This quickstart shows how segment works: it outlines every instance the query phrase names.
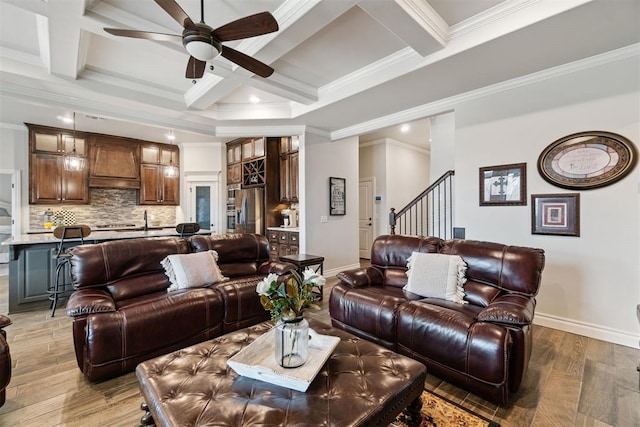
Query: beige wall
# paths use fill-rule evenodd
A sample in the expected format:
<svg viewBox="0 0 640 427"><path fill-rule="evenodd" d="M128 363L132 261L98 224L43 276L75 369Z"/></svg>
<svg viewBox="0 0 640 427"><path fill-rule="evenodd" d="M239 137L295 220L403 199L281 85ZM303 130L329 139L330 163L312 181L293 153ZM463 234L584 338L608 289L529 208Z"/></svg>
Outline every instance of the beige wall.
<svg viewBox="0 0 640 427"><path fill-rule="evenodd" d="M580 334L637 347L640 331L635 311L640 299L640 220L639 197L640 167L622 181L603 188L580 192L581 237L532 235L530 194L568 193L573 191L555 187L542 179L537 170L537 159L543 149L557 139L575 132L594 130L615 132L625 136L638 145L640 141L640 63L637 56L485 96L457 106L455 110L456 226L466 227L466 238L537 247L546 250L546 262L535 318L536 323ZM478 170L481 166L527 162L527 206L483 207L478 206Z"/></svg>

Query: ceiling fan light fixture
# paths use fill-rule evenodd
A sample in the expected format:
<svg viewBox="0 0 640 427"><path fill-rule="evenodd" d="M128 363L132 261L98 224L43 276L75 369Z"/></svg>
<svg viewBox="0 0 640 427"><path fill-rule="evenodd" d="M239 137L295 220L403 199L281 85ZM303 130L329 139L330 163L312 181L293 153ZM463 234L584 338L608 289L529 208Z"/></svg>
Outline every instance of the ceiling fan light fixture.
<svg viewBox="0 0 640 427"><path fill-rule="evenodd" d="M201 61L209 61L211 60L220 54L220 51L216 49L216 47L209 42L205 42L196 40L190 42L185 46L190 55Z"/></svg>

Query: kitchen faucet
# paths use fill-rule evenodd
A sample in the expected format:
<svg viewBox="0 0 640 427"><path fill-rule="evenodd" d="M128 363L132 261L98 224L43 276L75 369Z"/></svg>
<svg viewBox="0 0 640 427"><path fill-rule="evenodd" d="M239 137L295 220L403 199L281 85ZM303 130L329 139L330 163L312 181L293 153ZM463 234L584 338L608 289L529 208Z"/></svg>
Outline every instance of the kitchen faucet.
<svg viewBox="0 0 640 427"><path fill-rule="evenodd" d="M144 210L144 231L147 231L148 229L147 214L147 210Z"/></svg>

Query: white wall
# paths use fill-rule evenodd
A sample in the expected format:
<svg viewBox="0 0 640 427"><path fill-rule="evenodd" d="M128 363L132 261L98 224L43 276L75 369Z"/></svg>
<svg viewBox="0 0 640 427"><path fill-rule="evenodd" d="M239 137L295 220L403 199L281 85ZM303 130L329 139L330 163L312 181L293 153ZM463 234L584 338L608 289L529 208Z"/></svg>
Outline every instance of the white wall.
<svg viewBox="0 0 640 427"><path fill-rule="evenodd" d="M430 133L431 145L430 153L431 157L430 166L430 182L434 182L449 170L455 170L455 112L449 112L430 118Z"/></svg>
<svg viewBox="0 0 640 427"><path fill-rule="evenodd" d="M427 150L387 138L360 145L359 156L360 178L376 177L376 194L381 196L383 200L375 202L375 215L374 238L380 235L390 233L388 219L390 208L393 207L400 210L430 185L430 154Z"/></svg>
<svg viewBox="0 0 640 427"><path fill-rule="evenodd" d="M386 157L387 179L387 208L394 208L398 211L404 207L429 186L430 182L430 155L428 151L408 144L399 142L391 139L387 139ZM389 233L388 226L385 229L385 233Z"/></svg>
<svg viewBox="0 0 640 427"><path fill-rule="evenodd" d="M324 268L325 275L330 276L346 269L359 267L358 245L358 137L353 137L331 142L328 138L306 133L304 140L304 168L305 172L304 189L303 203L305 235L305 252L325 257ZM329 177L346 178L346 216L329 216ZM322 215L327 217L327 223L320 222Z"/></svg>
<svg viewBox="0 0 640 427"><path fill-rule="evenodd" d="M536 312L535 323L630 346L637 347L640 331L635 312L640 299L640 281L639 266L640 252L639 167L623 180L603 188L580 192L581 237L531 235L531 195L574 192L553 186L542 179L536 169L538 156L544 148L559 138L578 131L601 130L622 134L638 145L640 141L640 78L639 61L636 57L549 79L474 100L456 107L455 169L456 173L456 226L466 227L467 238L543 248L546 253L546 263ZM527 162L527 206L478 207L478 170L481 166Z"/></svg>
<svg viewBox="0 0 640 427"><path fill-rule="evenodd" d="M27 227L29 223L28 216L28 129L24 126L18 126L10 124L4 124L0 123L0 144L2 155L0 155L0 169L15 170L20 171L20 185L21 189L20 202L20 220L21 228ZM17 230L18 234L23 230Z"/></svg>
<svg viewBox="0 0 640 427"><path fill-rule="evenodd" d="M181 195L180 206L176 206L176 222L186 221L191 196L187 189L192 182L202 181L213 182L217 187L213 192L218 196L214 202L215 220L218 232L226 229L226 166L223 161L226 156L226 147L224 143L216 142L201 142L197 143L180 143L181 156L180 160L181 166Z"/></svg>

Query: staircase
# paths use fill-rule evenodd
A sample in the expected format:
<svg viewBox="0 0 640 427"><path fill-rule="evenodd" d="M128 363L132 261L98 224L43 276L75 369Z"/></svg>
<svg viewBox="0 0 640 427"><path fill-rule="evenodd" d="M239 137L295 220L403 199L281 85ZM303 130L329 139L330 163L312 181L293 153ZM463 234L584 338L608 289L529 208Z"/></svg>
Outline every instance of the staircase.
<svg viewBox="0 0 640 427"><path fill-rule="evenodd" d="M450 170L445 173L406 206L397 212L392 207L389 216L390 233L395 234L418 236L433 236L448 239L453 238L453 183L454 171Z"/></svg>

